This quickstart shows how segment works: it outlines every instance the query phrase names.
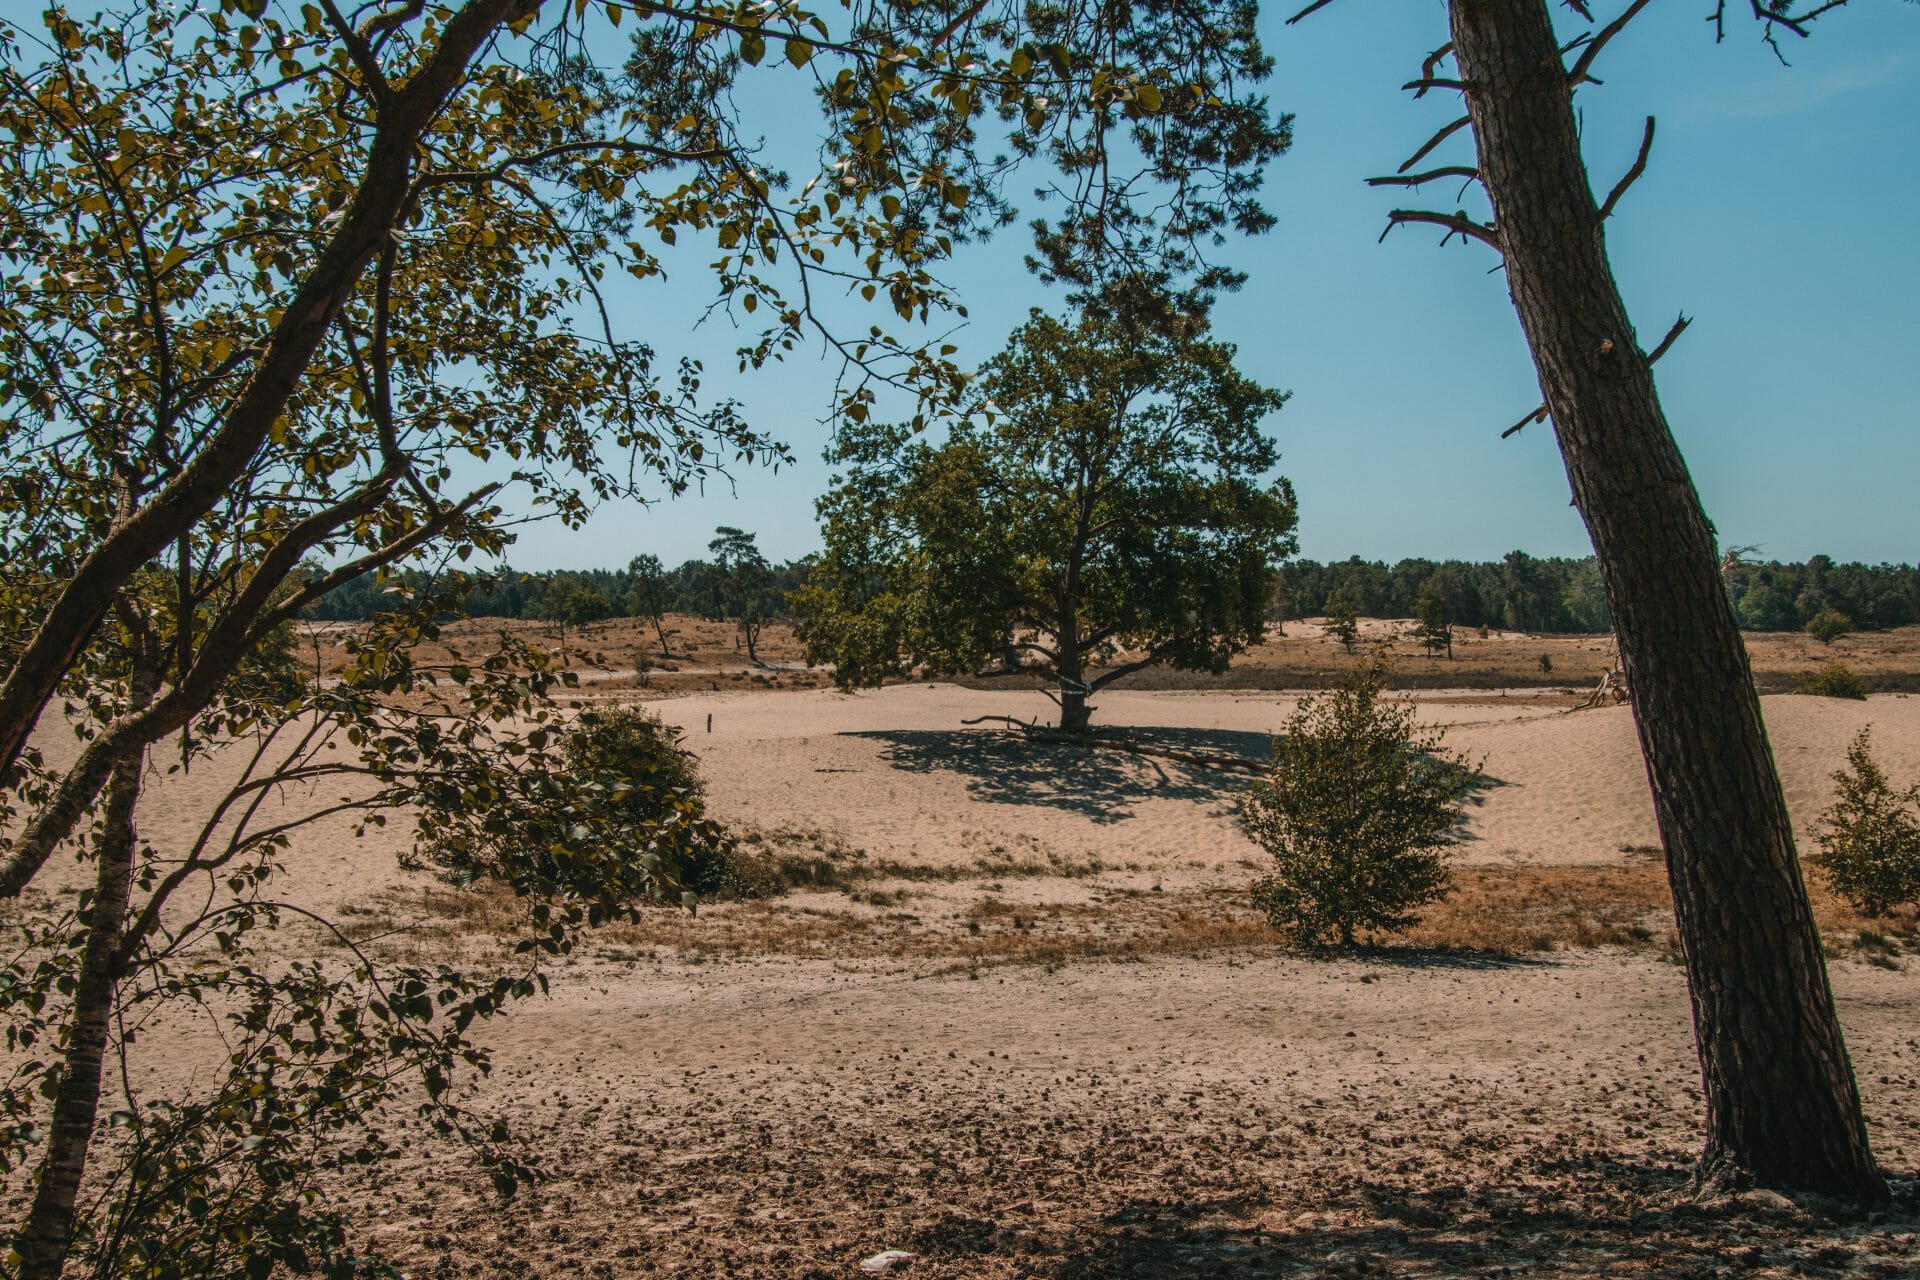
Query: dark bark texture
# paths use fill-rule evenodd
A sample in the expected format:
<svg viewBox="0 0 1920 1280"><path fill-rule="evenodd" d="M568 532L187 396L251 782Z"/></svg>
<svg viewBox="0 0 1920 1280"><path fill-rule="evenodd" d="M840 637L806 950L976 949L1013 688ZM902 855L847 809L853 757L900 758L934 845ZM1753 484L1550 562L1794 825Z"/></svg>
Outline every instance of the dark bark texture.
<svg viewBox="0 0 1920 1280"><path fill-rule="evenodd" d="M1570 84L1545 0L1450 0L1451 34L1512 297L1534 359L1575 498L1590 531L1613 613L1666 855L1690 989L1708 1115L1701 1185L1717 1189L1747 1182L1876 1202L1887 1195L1874 1163L1747 657L1719 576L1714 534L1661 408L1608 263L1599 211L1583 164Z"/></svg>

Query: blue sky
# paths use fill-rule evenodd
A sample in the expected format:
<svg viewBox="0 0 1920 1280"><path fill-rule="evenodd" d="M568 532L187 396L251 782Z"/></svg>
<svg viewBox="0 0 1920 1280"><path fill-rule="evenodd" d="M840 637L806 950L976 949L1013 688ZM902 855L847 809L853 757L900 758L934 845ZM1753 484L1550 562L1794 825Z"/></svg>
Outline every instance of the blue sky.
<svg viewBox="0 0 1920 1280"><path fill-rule="evenodd" d="M1920 5L1861 0L1819 22L1811 40L1787 39L1790 67L1779 66L1749 21L1730 21L1728 41L1714 45L1706 0L1662 0L1615 42L1580 96L1589 165L1602 192L1632 161L1646 114L1660 122L1651 166L1608 225L1611 256L1644 346L1653 344L1682 310L1695 322L1657 371L1663 401L1724 544L1760 544L1768 558L1920 559L1920 141ZM1224 255L1252 273L1247 289L1220 302L1215 323L1249 373L1294 395L1269 424L1300 497L1302 555L1492 559L1517 546L1540 556L1589 552L1549 430L1538 426L1504 442L1499 433L1539 401L1537 385L1493 254L1479 246L1436 248L1437 232L1405 227L1376 245L1385 212L1410 198L1363 184L1396 165L1451 116L1443 94L1417 102L1398 90L1446 35L1440 0L1343 0L1293 28L1281 25L1291 6L1263 15L1264 37L1277 65L1268 89L1276 108L1296 113L1294 149L1272 166L1265 197L1279 226ZM795 466L745 471L678 500L604 507L583 532L529 527L510 558L517 567L614 566L645 550L670 563L701 554L718 523L749 528L776 560L818 549L812 504L829 477L820 456L835 365L809 354L772 373L733 375L734 334L722 320L689 330L710 285L693 261L674 284L616 294L616 322L668 352L705 355L712 387L737 395L756 422L792 447ZM989 356L1029 307L1060 302L1021 270L1019 232L969 252L955 273L972 314L958 341L969 364ZM1472 142L1460 134L1436 159L1470 159Z"/></svg>

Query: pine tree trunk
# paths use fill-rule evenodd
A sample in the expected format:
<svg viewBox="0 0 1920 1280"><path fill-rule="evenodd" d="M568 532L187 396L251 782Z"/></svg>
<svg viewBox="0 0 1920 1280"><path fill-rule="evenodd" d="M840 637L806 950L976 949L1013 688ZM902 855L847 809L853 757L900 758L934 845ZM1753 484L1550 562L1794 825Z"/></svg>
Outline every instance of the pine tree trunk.
<svg viewBox="0 0 1920 1280"><path fill-rule="evenodd" d="M32 1205L18 1236L19 1280L58 1280L73 1240L75 1206L97 1117L103 1069L117 987L115 964L126 920L135 845L134 814L144 753L116 766L106 786L95 890L87 920L88 932L74 994L64 1059Z"/></svg>
<svg viewBox="0 0 1920 1280"><path fill-rule="evenodd" d="M1511 294L1535 362L1574 495L1591 534L1617 630L1667 860L1689 983L1706 1100L1707 1139L1700 1171L1703 1188L1735 1187L1746 1180L1868 1201L1886 1198L1868 1139L1744 645L1718 575L1715 539L1660 405L1607 261L1598 212L1582 161L1571 92L1545 0L1450 0L1452 34L1485 184L1493 203Z"/></svg>

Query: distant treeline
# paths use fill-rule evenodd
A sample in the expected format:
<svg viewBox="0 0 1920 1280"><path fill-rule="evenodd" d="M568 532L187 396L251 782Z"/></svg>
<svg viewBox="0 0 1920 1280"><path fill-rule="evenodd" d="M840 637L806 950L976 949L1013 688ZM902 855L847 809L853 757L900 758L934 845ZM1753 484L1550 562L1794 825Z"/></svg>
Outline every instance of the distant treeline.
<svg viewBox="0 0 1920 1280"><path fill-rule="evenodd" d="M1273 616L1283 619L1324 616L1341 598L1360 617L1414 617L1430 584L1450 602L1453 624L1537 632L1605 633L1611 625L1595 559L1535 558L1516 550L1495 563L1406 559L1390 564L1353 558L1340 562L1289 561L1276 576ZM1742 627L1752 630L1798 630L1823 610L1837 611L1858 628L1875 629L1920 622L1920 568L1911 565L1840 563L1819 555L1803 563L1737 561L1723 575ZM637 603L635 566L624 569L557 570L534 573L503 569L465 599L463 610L468 615L578 621L646 613ZM657 572L667 612L724 616L727 572L718 562L695 559ZM313 607L312 616L323 620L360 620L381 609L386 585L368 577L338 588ZM766 567L766 593L776 599L804 584L811 557ZM400 576L411 586L425 586L427 575L414 570Z"/></svg>
<svg viewBox="0 0 1920 1280"><path fill-rule="evenodd" d="M537 619L577 623L611 617L643 616L647 613L635 591L635 568L525 572L507 568L494 572L489 582L468 594L459 609L468 616ZM718 562L695 559L658 572L665 612L719 617L726 613L728 574ZM386 606L385 592L394 584L365 577L335 590L314 605L311 616L320 620L362 620ZM780 597L804 584L809 559L765 567L767 588ZM406 586L426 587L430 577L419 570L396 575Z"/></svg>
<svg viewBox="0 0 1920 1280"><path fill-rule="evenodd" d="M1288 618L1323 616L1342 601L1360 616L1418 617L1422 593L1431 583L1451 603L1453 624L1538 632L1606 632L1611 623L1595 558L1535 558L1516 550L1495 563L1404 559L1392 565L1355 558L1340 562L1290 561L1280 572L1276 589L1276 613ZM1722 573L1742 627L1751 630L1797 630L1826 609L1839 612L1857 628L1875 629L1920 622L1920 569L1910 565L1840 563L1817 555L1803 564L1734 560Z"/></svg>

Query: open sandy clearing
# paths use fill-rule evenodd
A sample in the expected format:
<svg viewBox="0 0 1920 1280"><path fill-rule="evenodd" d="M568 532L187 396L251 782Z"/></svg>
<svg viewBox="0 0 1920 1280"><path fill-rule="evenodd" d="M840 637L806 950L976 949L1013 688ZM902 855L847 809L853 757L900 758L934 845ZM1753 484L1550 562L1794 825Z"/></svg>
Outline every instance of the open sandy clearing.
<svg viewBox="0 0 1920 1280"><path fill-rule="evenodd" d="M902 685L875 693L690 694L658 704L701 755L717 813L777 849L821 852L851 877L843 885L613 929L554 971L554 992L486 1030L498 1067L472 1101L511 1120L554 1178L503 1208L461 1154L421 1134L380 1181L349 1188L356 1237L415 1276L845 1276L882 1248L913 1252L906 1275L953 1277L1246 1276L1908 1276L1920 1272L1914 1201L1881 1221L1833 1222L1785 1204L1676 1208L1700 1121L1681 971L1649 946L1480 956L1412 949L1319 963L1284 954L1250 917L1243 894L1262 857L1233 824L1243 775L1109 753L1033 745L959 722L980 714L1046 715L1044 698L1014 691ZM1628 715L1619 709L1563 715L1549 698L1429 696L1423 709L1490 773L1460 859L1484 897L1510 872L1651 875L1652 817ZM399 824L357 839L338 826L307 833L289 856L286 896L330 903L358 930L418 959L489 954L488 921L423 873L398 871ZM1898 1175L1920 1168L1920 967L1893 951L1835 961L1835 980L1881 1158ZM1849 737L1866 722L1895 778L1920 776L1920 702L1891 694L1863 704L1776 696L1765 705L1795 818L1811 821ZM1123 692L1103 695L1097 721L1173 745L1256 755L1296 702L1293 695ZM149 839L178 838L220 771L161 781ZM193 1055L153 1038L151 1072L177 1075Z"/></svg>

